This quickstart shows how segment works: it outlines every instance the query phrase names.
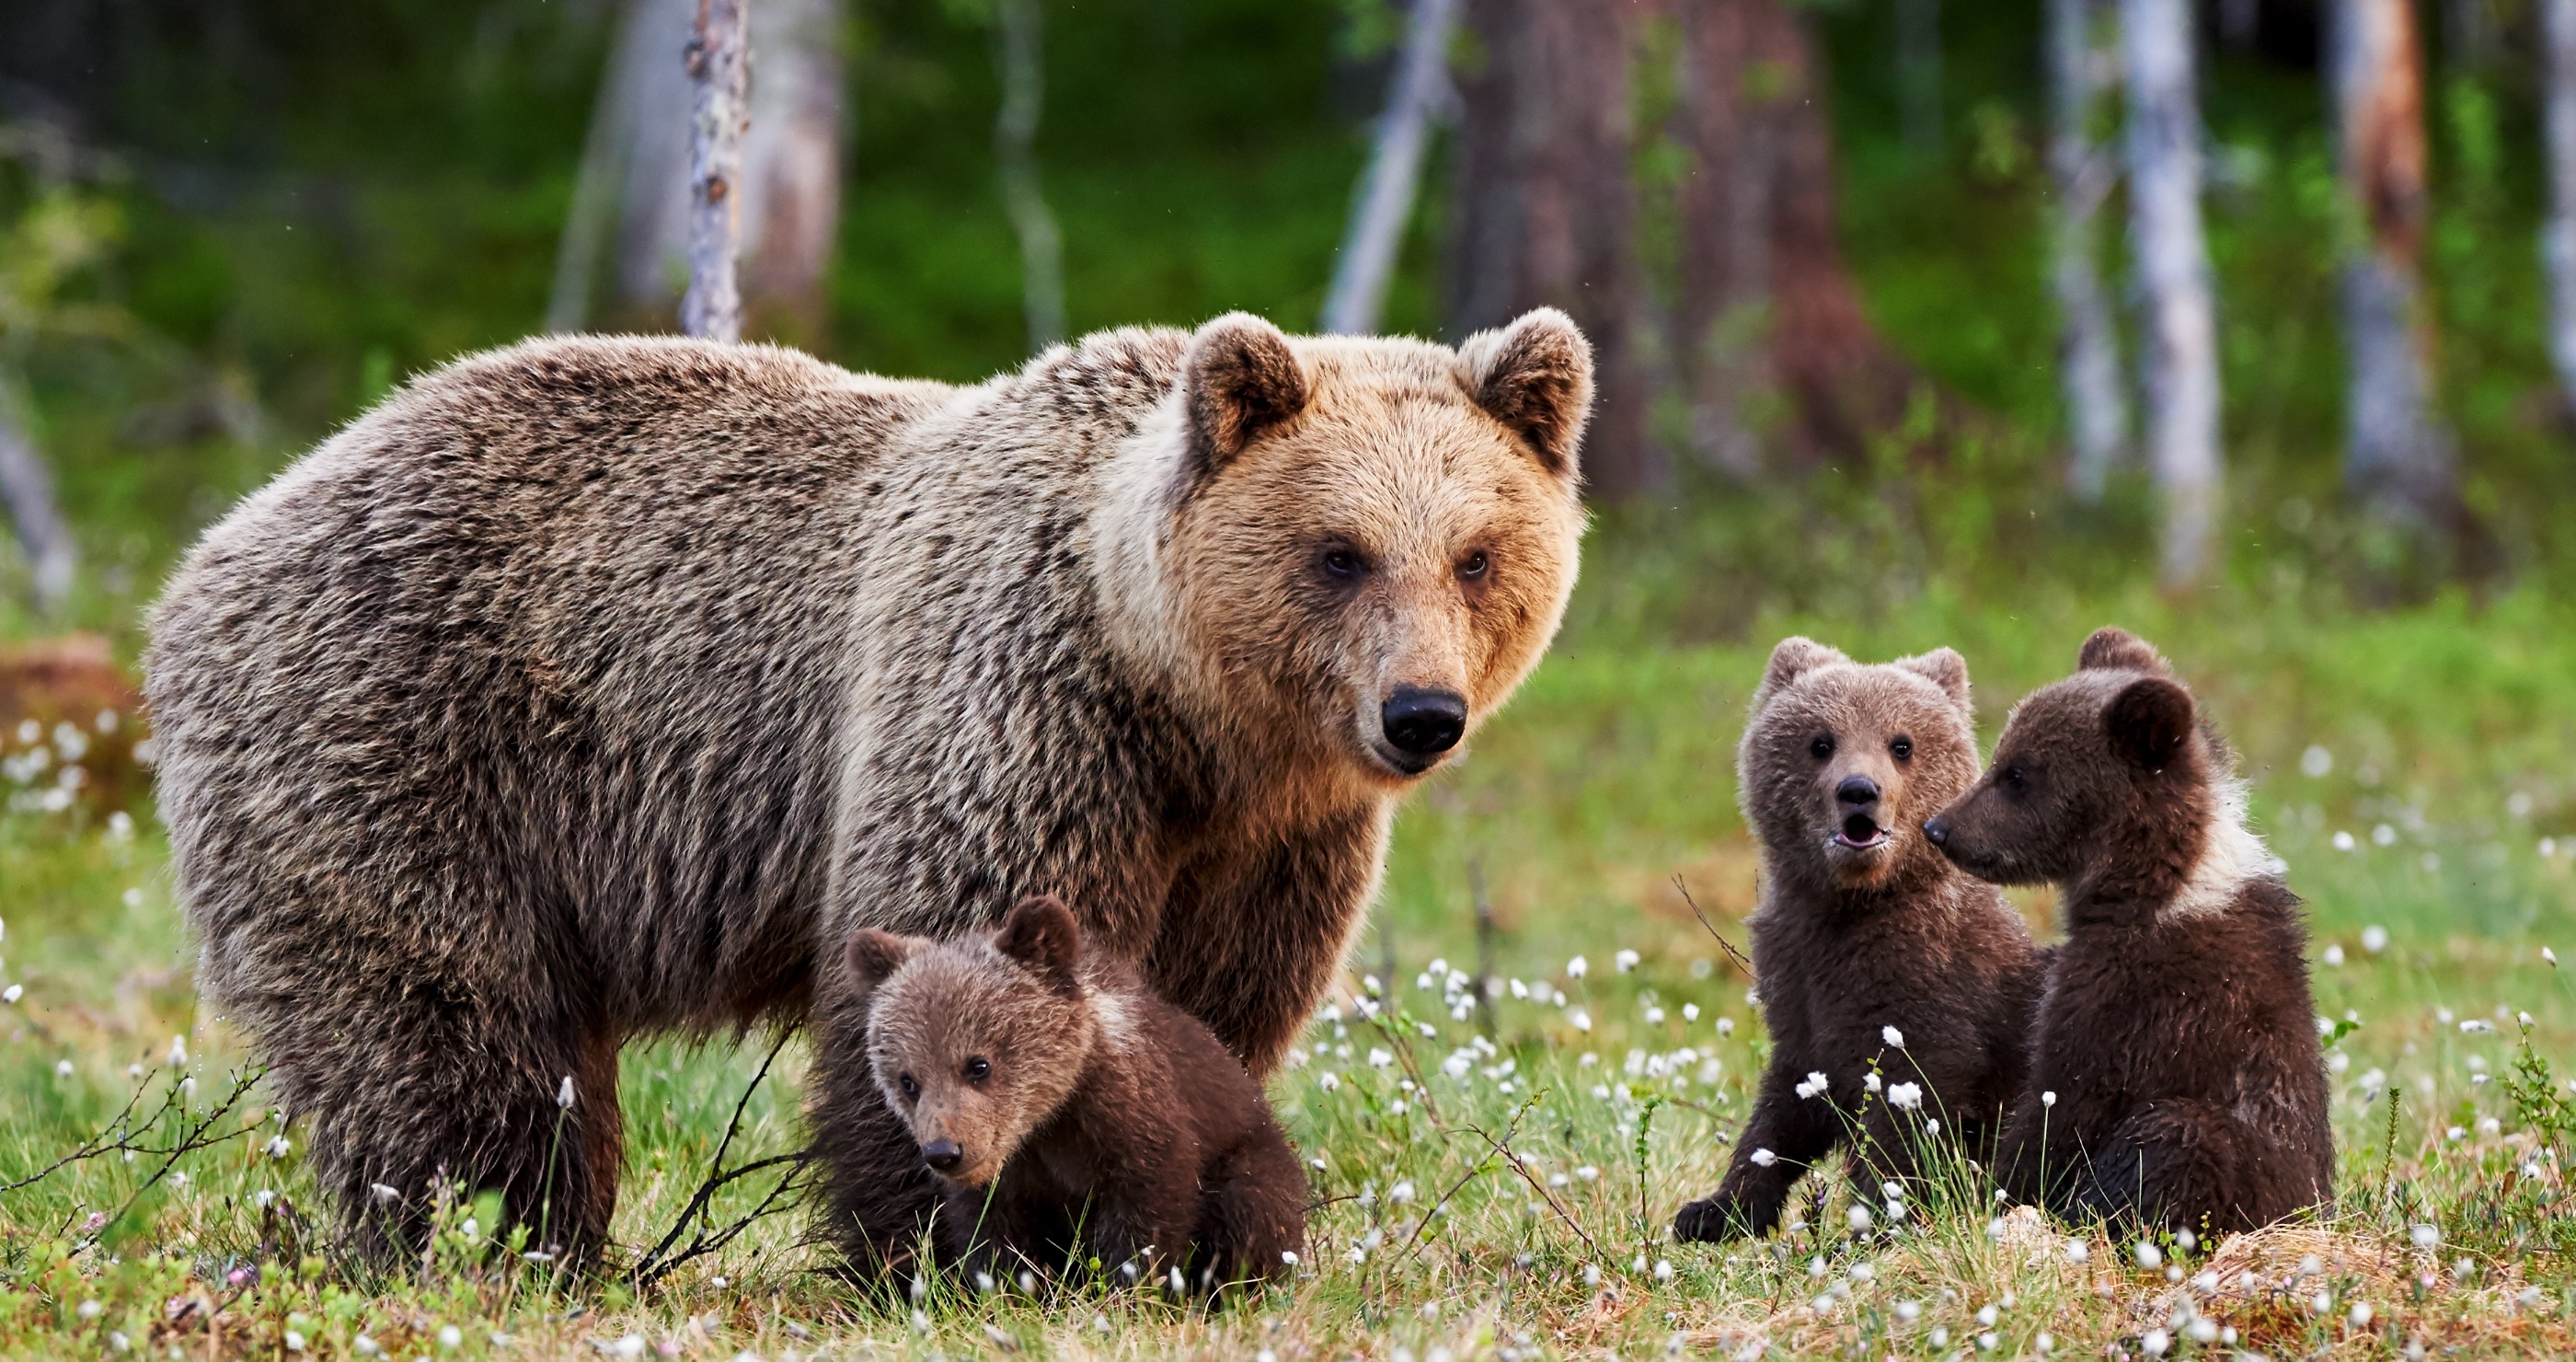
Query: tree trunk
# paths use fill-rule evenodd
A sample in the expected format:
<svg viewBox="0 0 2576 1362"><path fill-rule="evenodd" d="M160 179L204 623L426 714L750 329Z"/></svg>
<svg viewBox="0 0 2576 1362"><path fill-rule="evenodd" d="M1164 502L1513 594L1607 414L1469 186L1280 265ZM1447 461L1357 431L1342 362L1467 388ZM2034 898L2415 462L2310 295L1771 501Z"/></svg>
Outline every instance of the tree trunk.
<svg viewBox="0 0 2576 1362"><path fill-rule="evenodd" d="M2201 172L2191 12L2188 0L2122 0L2122 29L2129 100L2128 145L2134 247L2145 306L2144 336L2148 402L2146 441L2150 467L2164 504L2159 576L2171 588L2190 584L2204 571L2219 513L2221 474L2214 305L2200 211Z"/></svg>
<svg viewBox="0 0 2576 1362"><path fill-rule="evenodd" d="M1839 253L1830 135L1809 35L1793 11L1774 0L1685 0L1679 11L1682 41L1674 135L1683 163L1678 199L1678 273L1671 348L1688 415L1688 440L1696 456L1739 477L1759 475L1763 435L1775 436L1802 464L1859 451L1870 436L1900 421L1915 376L1877 337Z"/></svg>
<svg viewBox="0 0 2576 1362"><path fill-rule="evenodd" d="M1006 208L1022 246L1025 319L1032 354L1062 340L1066 327L1060 239L1056 222L1043 197L1034 152L1034 140L1043 106L1043 17L1036 0L996 0L994 54L1003 93L994 136Z"/></svg>
<svg viewBox="0 0 2576 1362"><path fill-rule="evenodd" d="M56 504L51 476L42 456L26 433L11 395L0 391L0 500L10 513L20 548L29 563L37 605L48 612L60 606L72 588L77 568L77 545Z"/></svg>
<svg viewBox="0 0 2576 1362"><path fill-rule="evenodd" d="M549 330L572 331L589 324L652 329L667 326L687 272L691 84L683 59L694 25L698 0L629 0L603 77L574 200L561 243L547 321ZM845 0L761 0L751 12L751 126L743 141L739 269L750 331L809 345L822 339L828 309L823 280L837 237L843 140L841 35ZM604 272L609 286L606 306L594 305Z"/></svg>
<svg viewBox="0 0 2576 1362"><path fill-rule="evenodd" d="M2542 0L2545 46L2545 115L2550 209L2543 231L2543 253L2550 294L2550 349L2568 405L2576 410L2576 0Z"/></svg>
<svg viewBox="0 0 2576 1362"><path fill-rule="evenodd" d="M1942 93L1943 71L1940 0L1896 0L1897 77L1902 135L1909 149L1921 156L1938 155L1943 129Z"/></svg>
<svg viewBox="0 0 2576 1362"><path fill-rule="evenodd" d="M1667 461L1647 437L1650 388L1638 348L1643 297L1633 235L1638 198L1628 170L1634 147L1630 71L1638 28L1649 11L1626 0L1468 0L1465 21L1485 55L1481 67L1463 82L1448 317L1458 333L1504 324L1529 307L1554 304L1572 316L1594 344L1597 397L1583 455L1584 475L1593 496L1617 500L1660 489L1670 481Z"/></svg>
<svg viewBox="0 0 2576 1362"><path fill-rule="evenodd" d="M2420 269L2427 205L2421 57L2408 0L2337 0L2329 32L2329 62L2338 113L2340 171L2362 228L2342 271L2348 369L2346 482L2372 509L2422 532L2441 532L2453 517L2455 476L2451 441L2432 411L2430 318L2422 300Z"/></svg>
<svg viewBox="0 0 2576 1362"><path fill-rule="evenodd" d="M693 37L687 52L687 67L693 86L690 175L691 205L688 249L689 283L681 305L681 327L686 334L730 343L741 339L741 306L737 278L740 232L741 138L748 119L748 0L698 0Z"/></svg>
<svg viewBox="0 0 2576 1362"><path fill-rule="evenodd" d="M2129 417L2120 368L2116 330L2098 270L2097 219L2116 178L2113 164L2091 135L2109 64L2095 38L2101 13L2094 0L2048 0L2048 41L2052 106L2050 164L2058 198L2053 248L2053 283L2061 314L2061 383L2073 450L2068 486L2082 501L2098 501L2127 441Z"/></svg>
<svg viewBox="0 0 2576 1362"><path fill-rule="evenodd" d="M1388 103L1379 120L1373 150L1338 258L1321 320L1325 333L1369 335L1377 330L1387 285L1394 271L1416 195L1421 166L1435 115L1453 96L1447 72L1447 56L1458 0L1414 0L1407 37L1393 76Z"/></svg>

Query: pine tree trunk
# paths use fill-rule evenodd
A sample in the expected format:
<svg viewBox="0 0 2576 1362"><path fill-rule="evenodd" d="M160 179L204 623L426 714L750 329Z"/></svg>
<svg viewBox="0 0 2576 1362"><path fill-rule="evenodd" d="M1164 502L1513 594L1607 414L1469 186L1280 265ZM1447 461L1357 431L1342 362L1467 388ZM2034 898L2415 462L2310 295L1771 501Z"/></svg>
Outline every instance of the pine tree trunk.
<svg viewBox="0 0 2576 1362"><path fill-rule="evenodd" d="M2129 101L2128 144L2133 241L2145 306L2144 344L2147 387L2146 452L2163 505L2160 577L2171 588L2196 581L2206 567L2220 510L2219 388L2212 289L2200 209L2201 173L2191 8L2187 0L2122 0L2122 30Z"/></svg>
<svg viewBox="0 0 2576 1362"><path fill-rule="evenodd" d="M1461 112L1448 313L1452 330L1462 333L1503 324L1530 307L1550 304L1567 310L1589 337L1595 352L1597 398L1583 454L1584 475L1591 495L1618 501L1668 485L1669 464L1648 438L1649 381L1638 348L1643 298L1633 235L1638 200L1628 167L1634 149L1630 65L1645 6L1617 0L1467 0L1465 22L1483 52L1482 66L1460 82Z"/></svg>
<svg viewBox="0 0 2576 1362"><path fill-rule="evenodd" d="M1334 334L1372 334L1378 329L1386 288L1393 273L1416 196L1421 166L1435 116L1452 94L1446 69L1458 0L1415 0L1404 46L1396 66L1388 102L1378 122L1373 150L1340 252L1323 311L1322 330Z"/></svg>
<svg viewBox="0 0 2576 1362"><path fill-rule="evenodd" d="M2549 346L2569 408L2576 409L2576 0L2541 0L2546 65L2544 70L2546 146L2550 208L2543 232L2543 253L2550 294Z"/></svg>
<svg viewBox="0 0 2576 1362"><path fill-rule="evenodd" d="M1037 0L996 0L994 54L1003 94L994 134L1005 204L1022 248L1024 307L1030 351L1038 352L1062 339L1066 327L1060 239L1056 222L1043 197L1035 157L1034 140L1043 106L1043 18Z"/></svg>
<svg viewBox="0 0 2576 1362"><path fill-rule="evenodd" d="M2052 105L2050 164L2058 198L2053 242L2053 282L2061 316L2061 384L2073 449L2068 486L2081 500L2097 501L2127 442L2129 421L2112 312L2099 275L2097 218L2115 182L2114 166L2091 132L2103 90L2106 61L2094 38L2101 13L2094 0L2048 0L2048 43Z"/></svg>
<svg viewBox="0 0 2576 1362"><path fill-rule="evenodd" d="M2422 299L2421 264L2427 205L2422 61L2408 0L2338 0L2332 16L2329 57L2338 115L2340 171L2363 230L2342 270L2348 376L2346 473L2348 486L2376 512L2424 532L2443 532L2454 515L2456 470L2449 436L2434 414L2431 378L2431 321Z"/></svg>
<svg viewBox="0 0 2576 1362"><path fill-rule="evenodd" d="M737 278L740 237L741 136L748 119L748 0L700 0L686 65L693 85L690 176L691 206L688 252L689 282L680 309L682 330L691 336L731 342L741 339L741 309Z"/></svg>

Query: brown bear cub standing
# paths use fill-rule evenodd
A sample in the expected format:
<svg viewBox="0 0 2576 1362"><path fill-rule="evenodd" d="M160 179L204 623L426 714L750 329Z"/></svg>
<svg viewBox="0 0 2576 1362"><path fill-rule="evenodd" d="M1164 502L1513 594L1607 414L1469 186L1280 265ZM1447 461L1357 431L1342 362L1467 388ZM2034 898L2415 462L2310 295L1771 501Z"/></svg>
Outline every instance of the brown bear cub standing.
<svg viewBox="0 0 2576 1362"><path fill-rule="evenodd" d="M998 931L941 943L869 929L856 932L848 951L852 976L866 987L866 1047L876 1080L943 1186L932 1235L939 1259L979 1270L1065 1272L1093 1260L1159 1277L1178 1266L1203 1290L1287 1272L1300 1249L1308 1183L1260 1088L1204 1024L1155 997L1116 958L1084 951L1081 929L1061 901L1037 896L1015 906Z"/></svg>
<svg viewBox="0 0 2576 1362"><path fill-rule="evenodd" d="M1825 646L1794 636L1774 649L1739 751L1740 800L1762 848L1763 899L1751 922L1760 997L1775 1049L1729 1171L1715 1195L1682 1208L1674 1232L1687 1241L1769 1232L1803 1170L1848 1139L1852 1174L1870 1181L1916 1176L1918 1142L1937 1133L1983 1158L2024 1083L2026 1034L2041 971L2028 929L1996 890L1960 874L1917 832L1918 822L1972 784L1977 765L1966 663L1948 648L1885 665L1862 665Z"/></svg>
<svg viewBox="0 0 2576 1362"><path fill-rule="evenodd" d="M2230 749L2196 718L2195 701L2149 644L2107 627L2085 642L2076 675L2039 690L2019 704L1978 786L1928 824L1925 833L1968 873L1999 883L2057 883L2067 929L2039 1007L2029 1092L2008 1123L1999 1157L2006 1190L2064 1213L2206 1232L2251 1229L2330 1200L2333 1162L2326 1077L2303 958L2305 926L2279 866L2247 827Z"/></svg>

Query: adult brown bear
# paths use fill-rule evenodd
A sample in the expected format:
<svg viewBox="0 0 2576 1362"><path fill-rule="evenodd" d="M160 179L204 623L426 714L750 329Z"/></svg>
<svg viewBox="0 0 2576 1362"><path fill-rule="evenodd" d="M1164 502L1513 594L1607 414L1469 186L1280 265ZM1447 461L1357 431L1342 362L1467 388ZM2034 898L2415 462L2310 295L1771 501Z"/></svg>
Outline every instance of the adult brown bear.
<svg viewBox="0 0 2576 1362"><path fill-rule="evenodd" d="M547 339L466 360L416 382L301 461L205 535L156 608L147 672L177 872L212 996L251 1034L289 1108L317 1119L309 1154L365 1247L410 1243L436 1180L489 1188L572 1252L594 1251L611 1222L620 1154L616 1055L630 1036L817 1020L813 1120L833 1131L828 1228L859 1263L905 1256L935 1189L870 1078L842 947L863 926L941 937L990 924L1023 895L1053 893L1080 908L1085 936L1209 1026L1258 1078L1270 1073L1324 990L1378 881L1393 802L1511 692L1551 638L1577 569L1577 449L1590 398L1590 350L1563 315L1545 310L1464 343L1290 338L1246 315L1187 331L1105 332L974 388L862 377L782 349L638 338Z"/></svg>

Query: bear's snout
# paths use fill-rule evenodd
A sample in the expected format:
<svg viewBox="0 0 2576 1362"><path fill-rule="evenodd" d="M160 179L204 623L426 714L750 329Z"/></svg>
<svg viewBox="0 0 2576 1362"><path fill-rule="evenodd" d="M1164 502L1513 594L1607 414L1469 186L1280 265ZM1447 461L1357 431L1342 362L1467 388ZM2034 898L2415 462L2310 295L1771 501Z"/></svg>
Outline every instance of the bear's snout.
<svg viewBox="0 0 2576 1362"><path fill-rule="evenodd" d="M1881 789L1875 781L1864 775L1852 775L1841 781L1835 791L1837 801L1846 805L1865 806L1877 804L1881 797Z"/></svg>
<svg viewBox="0 0 2576 1362"><path fill-rule="evenodd" d="M925 1163L935 1171L943 1173L953 1172L962 1164L964 1157L963 1149L954 1141L942 1138L932 1141L922 1147L922 1155Z"/></svg>
<svg viewBox="0 0 2576 1362"><path fill-rule="evenodd" d="M1945 818L1936 816L1923 824L1923 830L1928 840L1936 847L1947 847L1951 826Z"/></svg>
<svg viewBox="0 0 2576 1362"><path fill-rule="evenodd" d="M1427 769L1432 759L1454 747L1464 734L1468 712L1466 698L1452 691L1399 684L1381 707L1381 725L1389 743L1406 755L1422 759L1416 770Z"/></svg>

